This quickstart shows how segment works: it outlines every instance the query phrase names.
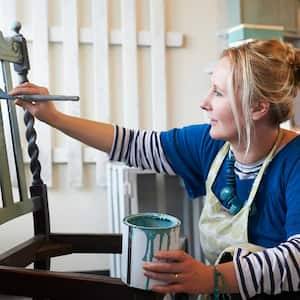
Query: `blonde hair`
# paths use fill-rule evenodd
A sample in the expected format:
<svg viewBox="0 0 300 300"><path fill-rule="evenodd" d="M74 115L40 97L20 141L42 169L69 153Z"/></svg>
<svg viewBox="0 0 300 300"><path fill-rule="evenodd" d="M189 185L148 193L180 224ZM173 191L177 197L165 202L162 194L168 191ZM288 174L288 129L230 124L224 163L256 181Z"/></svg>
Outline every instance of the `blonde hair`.
<svg viewBox="0 0 300 300"><path fill-rule="evenodd" d="M266 101L270 103L270 107L268 116L271 126L278 126L283 122L290 119L294 113L294 107L293 103L300 85L300 52L291 45L278 40L256 40L235 48L229 48L224 50L221 57L228 57L231 65L231 74L228 83L229 92L231 105L240 140L246 141L246 154L249 149L251 141L251 136L253 129L253 121L251 117L251 109L262 101ZM244 128L241 128L237 111L236 102L239 99L245 124Z"/></svg>

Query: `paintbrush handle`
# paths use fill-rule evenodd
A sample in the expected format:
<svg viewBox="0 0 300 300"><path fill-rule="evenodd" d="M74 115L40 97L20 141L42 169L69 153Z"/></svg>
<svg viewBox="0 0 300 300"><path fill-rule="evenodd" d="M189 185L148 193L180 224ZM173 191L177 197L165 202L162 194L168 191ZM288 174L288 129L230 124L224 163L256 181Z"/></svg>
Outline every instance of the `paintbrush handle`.
<svg viewBox="0 0 300 300"><path fill-rule="evenodd" d="M37 102L42 101L79 101L79 96L73 96L53 95L40 95L36 94L32 95L28 94L29 95L16 95L14 96L6 94L1 94L0 97L0 99L12 100L19 99L24 101L28 101L33 102L33 101Z"/></svg>
<svg viewBox="0 0 300 300"><path fill-rule="evenodd" d="M16 95L18 96L14 96L13 95L14 99L19 99L25 101L37 101L35 102L42 101L79 101L79 96L72 96L54 95Z"/></svg>

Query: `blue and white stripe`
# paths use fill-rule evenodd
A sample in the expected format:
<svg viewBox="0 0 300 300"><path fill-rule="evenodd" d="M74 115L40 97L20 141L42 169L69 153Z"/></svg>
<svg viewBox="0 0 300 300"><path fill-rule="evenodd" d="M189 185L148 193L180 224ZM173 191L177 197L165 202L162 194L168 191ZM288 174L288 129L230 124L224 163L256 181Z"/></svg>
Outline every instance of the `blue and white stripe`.
<svg viewBox="0 0 300 300"><path fill-rule="evenodd" d="M252 164L244 164L237 161L235 161L234 166L234 170L235 174L239 177L240 180L251 179L255 179L258 173L264 162L265 158L262 159ZM230 149L229 154L230 155L232 155L232 149Z"/></svg>
<svg viewBox="0 0 300 300"><path fill-rule="evenodd" d="M264 293L270 295L276 295L285 292L291 292L300 291L300 234L292 237L287 241L274 248L266 249L264 251L254 253L238 248L235 252L233 261L234 261L235 268L241 295L243 299L248 299L258 294Z"/></svg>
<svg viewBox="0 0 300 300"><path fill-rule="evenodd" d="M167 160L162 147L160 139L159 132L151 131L128 129L115 125L113 145L109 157L110 160L124 162L128 165L134 167L144 169L150 169L156 172L171 175L175 175L175 173Z"/></svg>

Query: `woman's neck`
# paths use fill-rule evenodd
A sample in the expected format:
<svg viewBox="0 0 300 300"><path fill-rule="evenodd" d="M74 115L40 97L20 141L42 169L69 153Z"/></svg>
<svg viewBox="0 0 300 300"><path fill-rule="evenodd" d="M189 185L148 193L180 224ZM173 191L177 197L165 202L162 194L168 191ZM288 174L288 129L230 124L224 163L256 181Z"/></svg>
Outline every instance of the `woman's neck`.
<svg viewBox="0 0 300 300"><path fill-rule="evenodd" d="M251 139L250 148L245 156L246 147L245 143L231 142L231 146L236 160L241 163L245 164L249 164L254 163L262 159L268 155L272 148L275 143L279 133L279 128L274 128L269 127L265 128L260 128L255 131L255 134L252 134Z"/></svg>

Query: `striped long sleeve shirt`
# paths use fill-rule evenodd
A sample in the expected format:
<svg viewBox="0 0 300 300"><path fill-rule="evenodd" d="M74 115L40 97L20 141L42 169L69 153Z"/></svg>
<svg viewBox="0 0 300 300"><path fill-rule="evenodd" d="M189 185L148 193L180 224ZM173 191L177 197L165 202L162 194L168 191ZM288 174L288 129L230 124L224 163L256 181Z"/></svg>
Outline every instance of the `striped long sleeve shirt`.
<svg viewBox="0 0 300 300"><path fill-rule="evenodd" d="M275 295L284 292L300 291L300 234L292 237L286 241L275 247L266 249L264 251L253 253L240 248L236 249L234 254L233 261L241 295L243 299L249 299L257 294L266 293L264 294ZM144 169L151 169L157 172L172 175L176 174L167 159L160 140L160 133L155 131L131 130L115 126L115 133L113 145L110 155L110 160L125 162L127 165ZM243 174L243 166L239 165L235 170L236 174L246 179L252 174L247 168ZM254 168L258 167L254 164Z"/></svg>
<svg viewBox="0 0 300 300"><path fill-rule="evenodd" d="M150 169L156 172L171 175L175 175L175 173L167 160L162 147L159 136L159 133L154 131L136 130L131 130L115 126L114 136L114 140L111 152L109 156L110 160L125 162L129 166L144 169Z"/></svg>
<svg viewBox="0 0 300 300"><path fill-rule="evenodd" d="M248 299L258 294L264 293L270 295L275 295L284 292L289 292L300 291L300 234L299 234L282 243L276 247L270 248L263 251L254 253L238 248L235 252L233 259L241 295L243 299Z"/></svg>

